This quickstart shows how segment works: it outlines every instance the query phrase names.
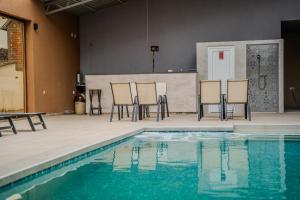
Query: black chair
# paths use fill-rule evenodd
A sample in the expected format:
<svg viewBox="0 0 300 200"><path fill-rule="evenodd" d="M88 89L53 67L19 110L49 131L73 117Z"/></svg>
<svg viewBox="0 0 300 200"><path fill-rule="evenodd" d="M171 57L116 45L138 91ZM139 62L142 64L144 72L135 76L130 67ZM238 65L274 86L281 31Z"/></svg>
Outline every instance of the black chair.
<svg viewBox="0 0 300 200"><path fill-rule="evenodd" d="M223 119L223 111L221 89L221 80L201 80L200 83L200 94L198 97L198 120L199 122L203 116L204 118L204 105L218 105L219 107L219 116L222 121Z"/></svg>
<svg viewBox="0 0 300 200"><path fill-rule="evenodd" d="M227 91L225 108L225 112L226 120L228 119L227 114L227 105L230 104L243 104L244 106L244 117L250 121L251 121L251 110L249 101L249 97L248 90L249 82L246 78L246 80L227 80Z"/></svg>

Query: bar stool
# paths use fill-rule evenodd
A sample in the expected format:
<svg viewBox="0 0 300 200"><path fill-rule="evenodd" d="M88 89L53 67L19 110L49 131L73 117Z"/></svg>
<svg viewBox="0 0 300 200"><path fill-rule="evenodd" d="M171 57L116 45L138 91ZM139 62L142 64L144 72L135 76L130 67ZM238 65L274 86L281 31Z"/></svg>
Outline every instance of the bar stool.
<svg viewBox="0 0 300 200"><path fill-rule="evenodd" d="M92 115L94 115L94 110L98 110L98 115L101 115L102 113L101 98L102 90L100 89L89 89L89 94L90 106L90 110L89 114ZM93 103L93 98L95 95L96 97L98 101L97 107L96 105L94 108Z"/></svg>

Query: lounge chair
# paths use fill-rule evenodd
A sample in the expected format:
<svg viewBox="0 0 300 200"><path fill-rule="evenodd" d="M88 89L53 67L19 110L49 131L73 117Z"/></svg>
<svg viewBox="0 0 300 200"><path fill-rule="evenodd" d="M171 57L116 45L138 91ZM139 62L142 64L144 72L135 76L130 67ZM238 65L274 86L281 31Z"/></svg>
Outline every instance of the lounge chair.
<svg viewBox="0 0 300 200"><path fill-rule="evenodd" d="M114 107L117 106L118 108L118 119L120 120L123 116L123 107L125 104L127 111L127 116L129 116L128 107L129 106L133 106L133 113L135 112L135 100L132 95L131 87L129 82L127 83L110 83L112 92L113 100L112 108L110 118L110 122L112 122L114 111ZM133 116L135 116L132 113L132 122L133 120Z"/></svg>
<svg viewBox="0 0 300 200"><path fill-rule="evenodd" d="M47 114L43 112L37 112L35 113L0 113L0 118L3 118L8 120L12 129L15 134L17 133L13 124L13 121L11 121L15 118L25 118L27 119L30 126L32 130L32 131L36 131L35 125L40 125L45 129L47 129L46 125L43 119L42 115ZM32 117L35 117L36 115L39 119L39 121L37 122L33 122Z"/></svg>
<svg viewBox="0 0 300 200"><path fill-rule="evenodd" d="M200 121L203 116L204 118L204 105L219 105L220 120L221 119L222 120L223 111L222 106L221 84L221 80L201 80L200 83L200 94L198 97L198 121Z"/></svg>
<svg viewBox="0 0 300 200"><path fill-rule="evenodd" d="M156 82L157 97L158 99L160 95L162 97L161 108L162 114L162 118L166 117L165 116L165 108L166 110L167 117L169 117L168 99L167 96L167 83L165 82Z"/></svg>
<svg viewBox="0 0 300 200"><path fill-rule="evenodd" d="M227 121L227 105L230 104L244 104L244 113L245 119L249 119L247 120L251 121L251 112L249 100L248 89L249 81L247 80L227 80L227 92L225 108L225 117Z"/></svg>
<svg viewBox="0 0 300 200"><path fill-rule="evenodd" d="M148 108L146 107L153 106L157 106L157 121L159 121L160 107L161 107L162 97L157 95L156 84L155 82L151 83L136 83L137 98L135 114L135 121L137 121L137 116L140 110L143 107Z"/></svg>

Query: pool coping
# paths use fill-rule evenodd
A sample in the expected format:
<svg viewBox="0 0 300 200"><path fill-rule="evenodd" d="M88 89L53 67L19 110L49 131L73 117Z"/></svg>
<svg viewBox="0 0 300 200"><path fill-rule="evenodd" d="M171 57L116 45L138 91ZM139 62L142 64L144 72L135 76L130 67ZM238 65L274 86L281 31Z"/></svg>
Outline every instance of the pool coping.
<svg viewBox="0 0 300 200"><path fill-rule="evenodd" d="M8 185L17 182L22 179L35 174L39 172L57 165L61 163L72 159L73 158L108 145L118 142L146 131L205 131L212 132L210 131L225 132L231 132L248 133L259 132L256 134L264 133L281 134L285 134L300 135L300 125L294 124L288 125L272 124L274 125L254 124L249 125L247 124L241 124L239 125L220 126L218 127L213 126L181 127L175 127L177 126L169 127L146 127L137 129L116 137L103 141L95 143L91 145L87 145L66 153L58 155L55 157L39 163L34 164L25 168L10 173L0 177L0 188L6 187Z"/></svg>

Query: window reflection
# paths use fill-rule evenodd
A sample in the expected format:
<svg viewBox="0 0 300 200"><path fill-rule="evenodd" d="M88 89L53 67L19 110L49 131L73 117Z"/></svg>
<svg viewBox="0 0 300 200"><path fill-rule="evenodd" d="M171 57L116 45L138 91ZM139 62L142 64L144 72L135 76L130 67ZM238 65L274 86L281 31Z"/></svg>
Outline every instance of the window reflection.
<svg viewBox="0 0 300 200"><path fill-rule="evenodd" d="M25 71L25 66L24 29L24 25L21 21L4 16L0 15L0 112L24 111L25 87L25 79L24 75Z"/></svg>

